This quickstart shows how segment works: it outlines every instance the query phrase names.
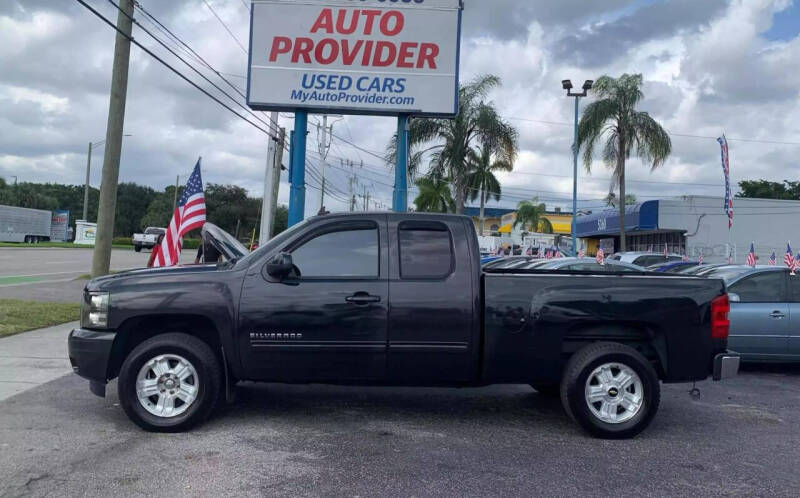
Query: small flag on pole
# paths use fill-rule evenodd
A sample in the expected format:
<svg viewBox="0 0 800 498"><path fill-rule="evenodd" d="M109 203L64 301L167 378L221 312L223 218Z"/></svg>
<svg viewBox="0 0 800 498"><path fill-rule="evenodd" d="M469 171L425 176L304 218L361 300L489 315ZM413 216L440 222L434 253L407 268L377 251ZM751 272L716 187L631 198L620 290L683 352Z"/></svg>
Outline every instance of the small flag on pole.
<svg viewBox="0 0 800 498"><path fill-rule="evenodd" d="M776 266L777 262L776 255L774 251L773 251L769 259L769 263L768 261L769 266Z"/></svg>
<svg viewBox="0 0 800 498"><path fill-rule="evenodd" d="M701 265L703 264L703 257L702 252L698 257L698 264Z"/></svg>
<svg viewBox="0 0 800 498"><path fill-rule="evenodd" d="M668 258L668 246L666 242L665 242L663 254L665 258Z"/></svg>
<svg viewBox="0 0 800 498"><path fill-rule="evenodd" d="M756 265L756 258L754 250L754 242L751 242L750 249L747 256L746 265L753 267L757 266Z"/></svg>
<svg viewBox="0 0 800 498"><path fill-rule="evenodd" d="M689 261L689 257L688 256L685 252L682 256L682 261L685 262Z"/></svg>
<svg viewBox="0 0 800 498"><path fill-rule="evenodd" d="M787 243L787 250L785 255L784 262L790 269L793 275L796 267L796 261L793 255L790 243Z"/></svg>
<svg viewBox="0 0 800 498"><path fill-rule="evenodd" d="M583 242L581 242L581 246L579 251L578 253L578 257L580 258L584 258L585 256L585 250Z"/></svg>
<svg viewBox="0 0 800 498"><path fill-rule="evenodd" d="M596 259L597 263L601 265L604 265L604 252L602 248L599 248L597 252Z"/></svg>

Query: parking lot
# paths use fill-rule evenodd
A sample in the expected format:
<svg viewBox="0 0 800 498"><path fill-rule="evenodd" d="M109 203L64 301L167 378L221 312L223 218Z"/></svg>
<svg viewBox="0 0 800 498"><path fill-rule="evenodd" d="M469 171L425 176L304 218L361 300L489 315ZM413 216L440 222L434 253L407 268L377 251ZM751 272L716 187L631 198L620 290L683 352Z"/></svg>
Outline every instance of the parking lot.
<svg viewBox="0 0 800 498"><path fill-rule="evenodd" d="M207 495L486 496L514 495L545 496L606 495L710 496L714 495L795 496L800 484L798 472L800 423L800 367L747 367L737 378L723 383L701 382L699 400L688 396L690 385L665 385L660 412L649 429L634 440L607 441L588 438L568 420L557 401L540 396L527 386L498 386L475 389L384 388L266 385L245 384L239 387L239 400L191 433L162 435L143 432L129 422L118 405L113 382L105 400L89 394L87 382L71 374L0 402L0 496L89 495Z"/></svg>
<svg viewBox="0 0 800 498"><path fill-rule="evenodd" d="M690 385L664 385L660 411L651 426L634 440L608 441L589 438L567 418L558 400L542 396L525 384L464 389L348 387L314 385L240 384L237 403L221 408L212 419L188 434L155 434L144 432L129 421L118 404L115 381L110 384L105 400L90 394L87 382L70 373L66 357L66 327L29 355L3 347L22 336L0 339L0 362L54 373L40 379L14 379L25 391L0 401L0 496L86 495L91 496L168 494L198 496L217 495L479 496L666 495L716 495L795 496L800 484L796 461L800 460L800 365L746 366L732 381L699 383L700 397L689 396ZM51 280L0 286L0 297L54 300L75 300L83 284L71 274ZM86 272L90 261L83 250L30 250L38 260L5 272L29 272L51 259L58 271ZM135 265L147 255L116 251L114 257L119 265Z"/></svg>

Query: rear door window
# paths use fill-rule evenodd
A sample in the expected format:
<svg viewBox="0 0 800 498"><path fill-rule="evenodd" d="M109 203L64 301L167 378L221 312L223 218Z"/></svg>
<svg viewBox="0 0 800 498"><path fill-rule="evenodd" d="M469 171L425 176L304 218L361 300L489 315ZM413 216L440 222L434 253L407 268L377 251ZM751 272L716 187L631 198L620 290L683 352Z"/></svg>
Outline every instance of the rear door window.
<svg viewBox="0 0 800 498"><path fill-rule="evenodd" d="M789 279L790 285L790 298L791 302L800 303L800 275L793 275L795 276L790 275Z"/></svg>
<svg viewBox="0 0 800 498"><path fill-rule="evenodd" d="M398 232L400 264L400 278L405 279L443 279L452 273L454 266L453 246L451 233L445 224L438 222L405 222L400 224Z"/></svg>
<svg viewBox="0 0 800 498"><path fill-rule="evenodd" d="M729 292L738 294L741 302L750 303L770 302L771 303L784 301L785 272L776 271L770 271L746 277L730 286Z"/></svg>

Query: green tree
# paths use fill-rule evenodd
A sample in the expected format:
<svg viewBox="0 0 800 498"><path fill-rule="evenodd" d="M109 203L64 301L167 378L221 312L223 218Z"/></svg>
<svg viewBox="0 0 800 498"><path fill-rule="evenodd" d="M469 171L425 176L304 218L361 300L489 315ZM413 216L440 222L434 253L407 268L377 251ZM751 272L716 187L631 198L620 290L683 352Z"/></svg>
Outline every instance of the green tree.
<svg viewBox="0 0 800 498"><path fill-rule="evenodd" d="M596 81L592 90L598 98L587 106L579 122L578 139L578 147L584 147L583 159L586 170L590 173L597 143L605 140L601 158L606 166L613 171L612 177L614 185L619 185L620 198L626 198L625 189L625 171L626 161L631 155L635 146L637 156L645 163L650 164L651 171L664 164L671 152L671 140L666 131L647 112L637 111L636 107L643 97L642 87L643 81L641 74L630 75L624 74L617 79L604 75ZM620 223L620 251L626 251L626 242L624 223ZM619 203L620 219L624 219L625 207L624 203Z"/></svg>
<svg viewBox="0 0 800 498"><path fill-rule="evenodd" d="M417 211L422 212L427 212L446 213L455 211L455 203L452 197L449 183L444 179L436 177L427 176L417 180L415 183L419 189L419 193L414 202Z"/></svg>
<svg viewBox="0 0 800 498"><path fill-rule="evenodd" d="M147 210L149 206L158 194L150 187L138 185L134 183L119 183L117 191L117 205L115 219L114 235L117 237L130 237L134 233L140 232L146 227L142 225L143 215Z"/></svg>
<svg viewBox="0 0 800 498"><path fill-rule="evenodd" d="M484 236L484 214L486 201L492 197L498 202L501 197L501 186L494 173L500 171L512 171L514 165L502 159L494 159L494 154L490 144L484 144L480 150L480 154L471 149L468 156L469 171L467 181L469 188L468 198L473 202L480 197L479 228L480 235Z"/></svg>
<svg viewBox="0 0 800 498"><path fill-rule="evenodd" d="M532 232L553 234L553 226L549 219L544 216L546 212L546 207L544 203L539 203L538 198L534 198L531 202L527 200L519 202L517 216L513 226L522 225L524 229Z"/></svg>
<svg viewBox="0 0 800 498"><path fill-rule="evenodd" d="M500 77L489 75L478 77L470 83L461 87L459 91L459 109L454 119L415 119L411 121L409 135L409 145L411 152L409 160L409 175L414 177L424 156L431 153L430 172L434 177L449 178L452 183L453 195L457 213L463 213L465 201L470 191L469 178L469 153L475 147L486 144L490 146L498 160L513 164L518 151L518 135L516 130L501 118L493 103L486 102L489 92L500 84ZM392 165L396 154L397 140L396 134L390 143L387 153L387 161Z"/></svg>
<svg viewBox="0 0 800 498"><path fill-rule="evenodd" d="M736 197L751 198L774 199L789 200L800 200L800 181L788 181L786 180L782 183L768 181L763 180L745 180L739 182L740 191Z"/></svg>

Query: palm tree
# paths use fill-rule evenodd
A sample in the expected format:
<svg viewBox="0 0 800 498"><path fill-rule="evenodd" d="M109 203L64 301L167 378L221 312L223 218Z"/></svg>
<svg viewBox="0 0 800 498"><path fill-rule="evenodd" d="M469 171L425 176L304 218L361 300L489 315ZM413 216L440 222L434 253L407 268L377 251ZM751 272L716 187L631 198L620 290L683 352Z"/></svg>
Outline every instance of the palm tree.
<svg viewBox="0 0 800 498"><path fill-rule="evenodd" d="M419 179L415 182L419 189L419 193L414 202L417 211L422 212L431 212L446 213L455 211L455 204L450 191L450 186L446 179L435 177L427 176Z"/></svg>
<svg viewBox="0 0 800 498"><path fill-rule="evenodd" d="M501 84L497 76L487 75L477 78L459 89L459 110L454 119L415 119L411 121L409 135L409 175L413 177L418 172L421 161L427 154L431 154L430 171L434 176L451 179L457 214L462 214L470 187L468 181L469 167L468 162L470 150L479 145L490 145L498 161L513 164L518 150L516 130L500 117L493 104L485 100L491 90ZM395 135L388 146L386 160L393 166L396 153L397 136Z"/></svg>
<svg viewBox="0 0 800 498"><path fill-rule="evenodd" d="M667 132L646 112L637 111L636 106L643 97L641 88L643 81L641 74L630 75L624 74L616 79L605 75L596 81L592 90L599 98L587 106L579 123L578 138L578 147L584 146L583 160L586 170L590 173L596 144L605 138L602 159L608 168L613 170L612 179L612 187L619 185L620 198L625 199L625 165L635 145L637 156L645 163L650 163L651 171L663 165L671 152L671 141ZM620 251L626 251L626 240L623 221L620 225ZM625 203L619 203L620 220L624 220L625 212Z"/></svg>
<svg viewBox="0 0 800 498"><path fill-rule="evenodd" d="M510 171L514 168L511 163L501 159L493 160L493 151L487 143L481 147L480 154L474 150L470 150L468 156L468 162L470 169L467 179L467 183L469 187L468 198L473 202L480 196L479 235L484 236L484 214L486 201L493 197L497 202L501 198L501 185L493 173L499 171Z"/></svg>
<svg viewBox="0 0 800 498"><path fill-rule="evenodd" d="M614 192L610 192L604 199L604 201L608 207L617 207L617 203L618 201ZM634 205L637 201L637 197L633 194L626 194L625 199L625 205Z"/></svg>
<svg viewBox="0 0 800 498"><path fill-rule="evenodd" d="M546 212L546 208L544 203L539 203L536 197L531 201L521 201L518 205L518 210L516 219L514 223L515 227L520 224L527 230L538 233L553 233L553 226L549 219L544 216Z"/></svg>

